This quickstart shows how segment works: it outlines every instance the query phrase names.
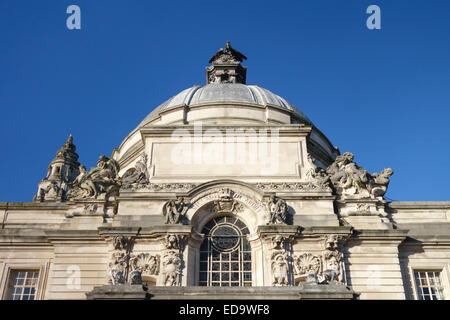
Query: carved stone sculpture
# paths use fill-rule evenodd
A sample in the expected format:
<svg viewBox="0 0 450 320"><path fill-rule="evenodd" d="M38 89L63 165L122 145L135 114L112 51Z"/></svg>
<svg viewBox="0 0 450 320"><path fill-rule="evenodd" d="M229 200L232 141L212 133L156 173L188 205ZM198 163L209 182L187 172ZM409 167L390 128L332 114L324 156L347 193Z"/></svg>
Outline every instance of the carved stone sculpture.
<svg viewBox="0 0 450 320"><path fill-rule="evenodd" d="M231 212L235 212L243 209L242 205L237 201L232 198L236 194L231 189L227 188L224 188L219 191L219 200L217 200L213 201L213 206L212 210L217 214L218 213Z"/></svg>
<svg viewBox="0 0 450 320"><path fill-rule="evenodd" d="M177 286L181 283L179 283L181 271L181 267L182 259L180 252L176 250L169 250L164 252L162 256L162 280L164 286Z"/></svg>
<svg viewBox="0 0 450 320"><path fill-rule="evenodd" d="M286 242L286 238L280 235L275 235L277 236L272 237L272 249L275 250L285 250L284 245L285 240Z"/></svg>
<svg viewBox="0 0 450 320"><path fill-rule="evenodd" d="M269 201L267 205L268 206L269 214L269 220L267 224L287 224L287 221L288 207L285 200L282 199L274 196L271 196Z"/></svg>
<svg viewBox="0 0 450 320"><path fill-rule="evenodd" d="M79 167L79 174L70 186L71 188L68 194L68 199L75 199L96 198L100 195L104 195L107 198L113 195L117 195L121 184L121 181L118 175L119 169L119 165L117 161L101 155L97 163L97 167L93 169L88 173L83 165Z"/></svg>
<svg viewBox="0 0 450 320"><path fill-rule="evenodd" d="M169 234L165 236L163 240L164 247L167 249L180 249L180 242L179 235Z"/></svg>
<svg viewBox="0 0 450 320"><path fill-rule="evenodd" d="M109 269L108 273L110 282L114 285L120 283L126 283L126 275L127 269L130 259L130 254L132 243L132 238L119 235L113 238L113 246L114 250L112 254L111 260L109 264Z"/></svg>
<svg viewBox="0 0 450 320"><path fill-rule="evenodd" d="M344 284L343 259L343 255L339 249L339 241L342 240L342 236L332 235L324 236L323 248L322 252L318 254L306 253L302 253L293 257L293 261L295 276L297 280L313 283L324 284Z"/></svg>
<svg viewBox="0 0 450 320"><path fill-rule="evenodd" d="M338 249L338 244L339 238L335 235L328 235L325 240L325 249L322 254L323 260L323 273L319 280L320 283L332 283L336 282L341 283L343 282L342 261L343 257L342 253Z"/></svg>
<svg viewBox="0 0 450 320"><path fill-rule="evenodd" d="M336 192L339 196L348 196L361 199L362 198L371 198L382 197L386 192L389 182L389 177L393 174L393 170L389 168L380 173L370 174L367 170L363 170L360 166L353 162L354 156L352 153L347 152L335 158L335 162L327 168L326 172L330 178Z"/></svg>
<svg viewBox="0 0 450 320"><path fill-rule="evenodd" d="M272 272L272 284L275 286L285 286L289 285L289 276L288 257L286 252L280 251L274 251L271 257L272 264L271 262Z"/></svg>
<svg viewBox="0 0 450 320"><path fill-rule="evenodd" d="M130 189L134 190L146 187L149 183L150 176L148 168L148 155L144 152L136 163L134 168L130 169L123 175L122 180L122 189Z"/></svg>
<svg viewBox="0 0 450 320"><path fill-rule="evenodd" d="M390 176L392 176L394 172L391 168L386 168L380 173L376 173L372 174L372 178L373 178L370 182L370 188L371 196L375 198L379 197L383 197L386 192L387 189L390 181Z"/></svg>
<svg viewBox="0 0 450 320"><path fill-rule="evenodd" d="M165 286L176 286L180 285L181 272L183 264L183 256L184 246L187 239L187 235L172 234L168 234L162 238L163 250L161 257L161 268L160 273L162 284Z"/></svg>
<svg viewBox="0 0 450 320"><path fill-rule="evenodd" d="M294 257L294 268L296 275L306 277L308 282L314 281L321 272L321 259L318 257L310 253L304 253Z"/></svg>
<svg viewBox="0 0 450 320"><path fill-rule="evenodd" d="M312 183L318 187L318 189L328 190L330 187L330 178L327 174L325 170L317 166L314 162L314 160L310 154L308 152L307 156L308 164L309 165L305 173L305 176L306 180Z"/></svg>
<svg viewBox="0 0 450 320"><path fill-rule="evenodd" d="M157 275L159 274L160 264L160 255L152 255L148 253L141 253L137 255L132 257L130 262L131 270L137 270L141 272L142 274Z"/></svg>
<svg viewBox="0 0 450 320"><path fill-rule="evenodd" d="M114 285L116 284L123 283L126 281L125 276L127 261L127 253L125 252L113 252L111 261L109 264L109 269L108 273L110 282Z"/></svg>
<svg viewBox="0 0 450 320"><path fill-rule="evenodd" d="M130 278L129 280L130 284L135 285L141 285L142 283L142 278L141 271L137 270L134 270L130 272Z"/></svg>
<svg viewBox="0 0 450 320"><path fill-rule="evenodd" d="M179 197L175 200L171 200L166 203L163 208L163 216L164 214L166 220L165 221L166 224L177 224L182 222L181 218L182 219L187 208L183 198Z"/></svg>

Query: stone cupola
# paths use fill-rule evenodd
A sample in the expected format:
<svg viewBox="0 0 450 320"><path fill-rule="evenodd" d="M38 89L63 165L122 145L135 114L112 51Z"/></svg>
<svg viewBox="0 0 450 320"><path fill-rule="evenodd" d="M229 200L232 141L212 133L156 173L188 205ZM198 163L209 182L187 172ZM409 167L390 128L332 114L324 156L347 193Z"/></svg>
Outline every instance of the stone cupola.
<svg viewBox="0 0 450 320"><path fill-rule="evenodd" d="M235 83L246 84L246 74L247 68L242 66L241 63L242 61L248 59L243 54L232 48L228 40L225 47L218 50L208 62L213 64L206 68L207 84L226 83Z"/></svg>
<svg viewBox="0 0 450 320"><path fill-rule="evenodd" d="M79 155L75 152L77 147L73 144L73 138L71 134L60 149L56 152L56 156L49 165L47 175L44 179L42 179L38 186L38 191L34 198L34 201L57 200L64 200L67 183L71 183L76 178L79 173L79 168L80 164L78 160Z"/></svg>

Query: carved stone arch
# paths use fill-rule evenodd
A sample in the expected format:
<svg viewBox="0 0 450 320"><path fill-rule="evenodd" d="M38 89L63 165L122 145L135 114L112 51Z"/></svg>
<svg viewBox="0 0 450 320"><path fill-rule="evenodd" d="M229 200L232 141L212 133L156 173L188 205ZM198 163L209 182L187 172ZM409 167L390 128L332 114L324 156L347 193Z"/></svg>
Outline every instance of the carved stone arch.
<svg viewBox="0 0 450 320"><path fill-rule="evenodd" d="M251 234L255 233L258 226L263 224L267 221L268 213L267 208L263 201L263 194L258 190L256 190L246 184L230 180L219 180L221 181L210 182L191 191L189 195L191 205L186 212L186 216L190 221L195 233L200 234L205 224L214 217L222 215L235 215L247 225Z"/></svg>
<svg viewBox="0 0 450 320"><path fill-rule="evenodd" d="M246 183L242 181L230 179L221 179L217 180L213 180L199 185L194 188L187 193L191 197L195 196L195 195L200 193L203 191L212 187L217 187L230 185L232 186L241 187L257 194L261 198L263 197L264 193L253 185Z"/></svg>

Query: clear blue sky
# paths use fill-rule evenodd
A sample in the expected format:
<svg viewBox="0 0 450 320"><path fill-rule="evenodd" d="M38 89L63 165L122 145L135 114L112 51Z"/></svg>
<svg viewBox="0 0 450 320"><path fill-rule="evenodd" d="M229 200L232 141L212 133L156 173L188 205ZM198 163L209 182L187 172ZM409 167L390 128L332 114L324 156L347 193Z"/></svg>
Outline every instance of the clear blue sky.
<svg viewBox="0 0 450 320"><path fill-rule="evenodd" d="M205 67L210 57L230 39L232 46L247 55L247 84L256 84L284 97L303 111L340 150L355 153L355 162L372 172L391 166L394 170L387 196L395 200L450 200L450 1L405 0L257 1L165 1L47 0L31 1L1 0L0 5L0 145L0 201L30 201L56 152L72 132L81 163L93 167L100 154L109 155L152 109L185 88L205 82ZM81 7L82 30L66 29L66 8L73 3ZM373 3L381 7L381 30L367 30L365 9Z"/></svg>

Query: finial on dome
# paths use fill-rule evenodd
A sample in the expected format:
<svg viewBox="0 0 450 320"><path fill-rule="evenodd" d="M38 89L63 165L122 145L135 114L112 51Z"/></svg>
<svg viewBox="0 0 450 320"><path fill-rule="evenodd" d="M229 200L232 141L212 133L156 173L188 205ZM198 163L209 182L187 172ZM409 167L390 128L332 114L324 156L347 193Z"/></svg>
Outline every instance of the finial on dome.
<svg viewBox="0 0 450 320"><path fill-rule="evenodd" d="M214 83L239 83L246 84L246 67L244 67L240 64L242 61L247 59L246 56L231 47L230 42L231 41L227 41L225 47L218 50L208 62L213 64L206 68L207 84Z"/></svg>

